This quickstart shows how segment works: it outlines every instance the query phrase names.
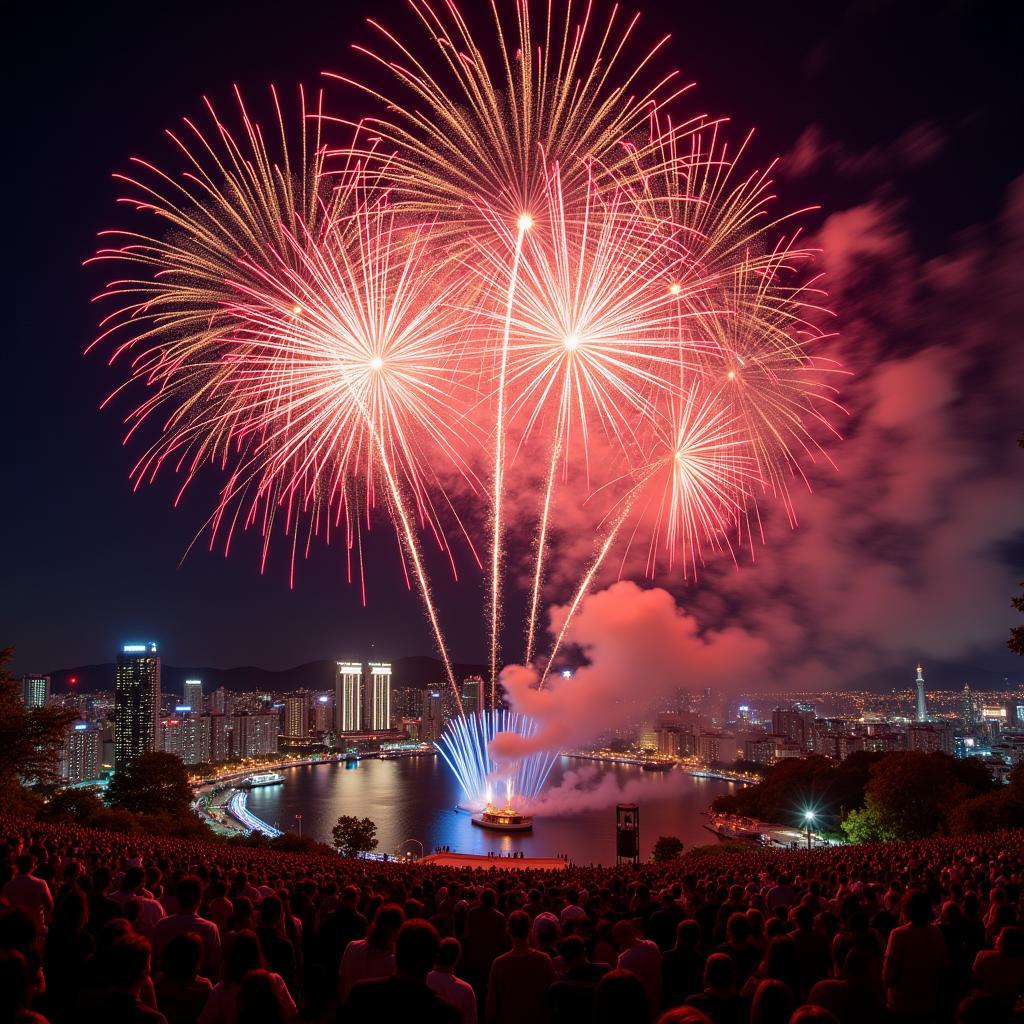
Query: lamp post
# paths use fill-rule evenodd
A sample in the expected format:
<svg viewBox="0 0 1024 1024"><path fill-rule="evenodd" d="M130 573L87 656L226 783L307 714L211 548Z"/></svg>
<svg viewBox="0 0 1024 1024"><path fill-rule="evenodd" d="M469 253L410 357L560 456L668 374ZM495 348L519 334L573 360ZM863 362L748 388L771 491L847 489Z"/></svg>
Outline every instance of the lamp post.
<svg viewBox="0 0 1024 1024"><path fill-rule="evenodd" d="M295 817L298 827L298 834L301 838L302 832L302 821L303 815L300 813L296 813Z"/></svg>
<svg viewBox="0 0 1024 1024"><path fill-rule="evenodd" d="M807 838L807 849L811 850L811 843L812 835L811 828L815 818L815 813L812 811L806 811L804 815Z"/></svg>

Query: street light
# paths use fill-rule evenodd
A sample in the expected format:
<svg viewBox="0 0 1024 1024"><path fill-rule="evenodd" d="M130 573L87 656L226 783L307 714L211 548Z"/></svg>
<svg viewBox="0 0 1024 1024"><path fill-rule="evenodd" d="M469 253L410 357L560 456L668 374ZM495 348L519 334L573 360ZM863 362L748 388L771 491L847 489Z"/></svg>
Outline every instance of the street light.
<svg viewBox="0 0 1024 1024"><path fill-rule="evenodd" d="M816 817L815 812L808 810L804 814L807 837L807 847L809 851L811 848L811 835L812 837L811 827Z"/></svg>
<svg viewBox="0 0 1024 1024"><path fill-rule="evenodd" d="M298 827L298 834L301 838L302 832L302 821L303 815L300 813L296 813L295 817Z"/></svg>

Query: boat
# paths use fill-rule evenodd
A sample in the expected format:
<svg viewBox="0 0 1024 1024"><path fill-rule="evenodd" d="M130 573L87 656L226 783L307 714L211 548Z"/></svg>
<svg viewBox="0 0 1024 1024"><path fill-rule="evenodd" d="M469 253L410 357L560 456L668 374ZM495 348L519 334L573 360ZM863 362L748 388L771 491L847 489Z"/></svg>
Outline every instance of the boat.
<svg viewBox="0 0 1024 1024"><path fill-rule="evenodd" d="M533 826L533 818L528 815L518 813L509 806L499 809L494 808L489 802L484 810L471 818L473 824L479 827L495 831L508 832L520 832L531 831Z"/></svg>
<svg viewBox="0 0 1024 1024"><path fill-rule="evenodd" d="M344 760L346 764L354 763L358 763L360 758L358 753L354 751L348 751L344 756Z"/></svg>
<svg viewBox="0 0 1024 1024"><path fill-rule="evenodd" d="M282 774L271 772L261 773L250 776L243 784L246 788L252 788L283 783L285 780Z"/></svg>
<svg viewBox="0 0 1024 1024"><path fill-rule="evenodd" d="M668 772L672 770L674 766L674 762L656 761L646 761L641 764L642 771L655 772Z"/></svg>

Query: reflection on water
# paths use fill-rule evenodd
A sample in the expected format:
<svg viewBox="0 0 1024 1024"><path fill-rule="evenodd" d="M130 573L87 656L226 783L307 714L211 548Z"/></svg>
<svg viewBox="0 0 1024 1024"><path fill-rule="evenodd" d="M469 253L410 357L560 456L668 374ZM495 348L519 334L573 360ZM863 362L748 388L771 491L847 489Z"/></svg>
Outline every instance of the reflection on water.
<svg viewBox="0 0 1024 1024"><path fill-rule="evenodd" d="M405 840L419 840L427 852L444 845L461 852L479 853L521 851L530 856L565 854L578 863L614 863L614 808L610 807L557 817L537 817L532 834L504 835L476 828L466 813L453 810L460 793L454 778L438 756L384 761L366 760L353 769L337 763L284 769L285 784L252 790L248 804L253 813L279 828L294 831L297 827L295 815L302 814L302 833L330 843L330 832L339 815L369 816L378 826L379 851L393 853ZM676 835L688 846L716 841L704 828L701 813L716 795L731 791L732 784L716 780L686 778L682 783L676 773L646 773L634 766L607 766L621 783L641 781L641 857L647 859L658 835ZM557 785L564 771L580 764L564 757L552 772L551 784Z"/></svg>

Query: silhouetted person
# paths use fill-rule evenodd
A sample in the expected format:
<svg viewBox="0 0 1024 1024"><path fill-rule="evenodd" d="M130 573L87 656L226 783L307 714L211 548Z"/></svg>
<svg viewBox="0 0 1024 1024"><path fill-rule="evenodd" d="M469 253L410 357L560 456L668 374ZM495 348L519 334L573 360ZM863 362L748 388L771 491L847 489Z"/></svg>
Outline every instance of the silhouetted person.
<svg viewBox="0 0 1024 1024"><path fill-rule="evenodd" d="M351 941L346 948L339 967L338 987L339 1005L344 1005L353 986L359 982L389 977L395 973L395 940L404 920L404 913L400 907L392 904L386 904L378 909L365 939Z"/></svg>
<svg viewBox="0 0 1024 1024"><path fill-rule="evenodd" d="M33 997L32 973L24 955L18 949L0 949L0 1019L11 1024L48 1024L46 1018L28 1008Z"/></svg>
<svg viewBox="0 0 1024 1024"><path fill-rule="evenodd" d="M547 996L548 1014L551 1024L589 1024L592 1019L596 988L602 977L609 971L609 965L591 963L587 958L585 944L578 936L571 936L560 942L559 953L565 970L549 988Z"/></svg>
<svg viewBox="0 0 1024 1024"><path fill-rule="evenodd" d="M219 975L222 954L219 930L213 922L201 917L198 911L202 895L202 882L197 876L186 875L179 880L175 889L178 912L162 919L155 924L151 936L154 952L158 960L171 940L177 935L191 932L199 936L203 945L201 968L202 974L210 979Z"/></svg>
<svg viewBox="0 0 1024 1024"><path fill-rule="evenodd" d="M680 922L676 930L675 945L663 954L662 965L662 997L665 1008L681 1005L688 997L701 991L703 986L704 957L700 951L701 933L700 924L695 920L689 919Z"/></svg>
<svg viewBox="0 0 1024 1024"><path fill-rule="evenodd" d="M940 928L931 923L932 911L931 902L926 892L916 891L905 896L903 908L907 923L893 929L889 936L883 969L887 1009L895 1019L903 1021L929 1021L934 1019L943 991L944 977L949 965L946 943Z"/></svg>
<svg viewBox="0 0 1024 1024"><path fill-rule="evenodd" d="M616 969L606 973L596 987L594 999L594 1024L650 1024L651 1016L647 992L637 976L632 971Z"/></svg>
<svg viewBox="0 0 1024 1024"><path fill-rule="evenodd" d="M280 975L291 992L295 992L296 974L296 952L292 942L286 935L282 901L275 894L264 898L259 909L259 924L256 930L268 969Z"/></svg>
<svg viewBox="0 0 1024 1024"><path fill-rule="evenodd" d="M210 980L198 974L203 950L201 939L192 932L176 936L168 943L161 960L161 970L154 980L154 985L158 1007L168 1020L168 1024L195 1024L211 993L212 987Z"/></svg>
<svg viewBox="0 0 1024 1024"><path fill-rule="evenodd" d="M274 979L277 975L262 969L248 971L241 983L237 1024L290 1024L295 1018L295 1008L290 999L286 999Z"/></svg>
<svg viewBox="0 0 1024 1024"><path fill-rule="evenodd" d="M145 938L136 934L127 934L115 941L103 954L104 987L86 998L79 1016L80 1020L117 1022L121 1024L168 1024L163 1014L146 1005L139 996L150 982L151 946Z"/></svg>
<svg viewBox="0 0 1024 1024"><path fill-rule="evenodd" d="M775 979L765 979L758 984L750 1004L750 1024L787 1024L796 1004L794 996L788 987Z"/></svg>
<svg viewBox="0 0 1024 1024"><path fill-rule="evenodd" d="M405 922L399 932L395 948L395 974L387 978L361 982L353 987L343 1010L343 1020L355 1022L370 1021L392 1021L413 1024L461 1024L459 1011L429 988L426 979L436 959L440 944L439 936L433 926L426 921L419 919Z"/></svg>
<svg viewBox="0 0 1024 1024"><path fill-rule="evenodd" d="M429 988L459 1011L462 1024L477 1024L477 1006L474 990L470 984L454 975L461 956L461 945L457 939L449 937L441 941L433 969L427 975L427 984Z"/></svg>
<svg viewBox="0 0 1024 1024"><path fill-rule="evenodd" d="M246 929L236 933L228 947L224 965L224 979L215 985L200 1015L198 1024L237 1024L242 998L242 982L249 972L266 969L259 940L255 932ZM294 1003L283 980L279 975L270 973L270 982L275 988L279 1000L293 1015L295 1010Z"/></svg>
<svg viewBox="0 0 1024 1024"><path fill-rule="evenodd" d="M748 1016L749 1002L737 993L735 985L735 967L731 958L724 954L714 953L709 957L705 966L703 991L687 999L686 1004L697 1007L709 1016L715 1024L745 1024Z"/></svg>
<svg viewBox="0 0 1024 1024"><path fill-rule="evenodd" d="M495 959L488 977L485 1018L486 1024L520 1024L525 1021L539 1021L544 1019L547 990L556 978L551 958L547 954L532 948L529 941L531 925L528 914L520 909L509 914L507 928L511 949Z"/></svg>

